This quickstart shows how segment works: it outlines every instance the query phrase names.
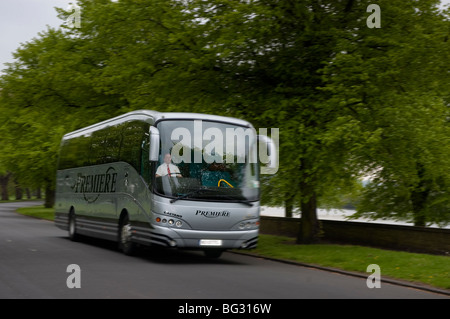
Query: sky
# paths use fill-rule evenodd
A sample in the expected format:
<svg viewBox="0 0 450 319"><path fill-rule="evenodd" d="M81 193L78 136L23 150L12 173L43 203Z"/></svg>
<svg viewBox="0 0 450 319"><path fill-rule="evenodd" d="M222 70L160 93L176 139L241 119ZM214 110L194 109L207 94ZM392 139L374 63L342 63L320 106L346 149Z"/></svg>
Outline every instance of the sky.
<svg viewBox="0 0 450 319"><path fill-rule="evenodd" d="M54 7L59 7L65 9L69 8L69 4L75 0L0 0L0 70L5 68L4 63L13 61L12 53L22 44L38 36L38 33L47 29L47 25L56 28L64 22L57 17L57 13Z"/></svg>
<svg viewBox="0 0 450 319"><path fill-rule="evenodd" d="M20 44L29 41L38 36L38 33L47 29L47 25L56 28L64 22L58 18L54 6L68 10L69 3L76 2L75 0L0 0L0 71L5 69L4 63L13 61L12 52L16 51ZM450 4L450 0L441 0L441 2Z"/></svg>

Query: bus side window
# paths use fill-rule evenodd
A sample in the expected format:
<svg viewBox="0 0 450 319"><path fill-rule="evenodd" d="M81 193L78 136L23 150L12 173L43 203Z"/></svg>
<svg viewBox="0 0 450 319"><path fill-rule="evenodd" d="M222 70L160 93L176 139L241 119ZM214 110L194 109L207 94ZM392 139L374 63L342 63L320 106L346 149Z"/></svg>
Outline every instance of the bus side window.
<svg viewBox="0 0 450 319"><path fill-rule="evenodd" d="M151 177L150 170L151 167L149 159L149 137L147 133L145 133L141 146L141 160L140 173L141 175L147 183L148 184L150 185L151 181Z"/></svg>
<svg viewBox="0 0 450 319"><path fill-rule="evenodd" d="M62 142L61 147L58 164L58 169L67 169L82 166L90 165L89 159L89 155L88 155L91 142L90 136L81 136L69 139ZM86 154L86 156L79 156L79 154Z"/></svg>

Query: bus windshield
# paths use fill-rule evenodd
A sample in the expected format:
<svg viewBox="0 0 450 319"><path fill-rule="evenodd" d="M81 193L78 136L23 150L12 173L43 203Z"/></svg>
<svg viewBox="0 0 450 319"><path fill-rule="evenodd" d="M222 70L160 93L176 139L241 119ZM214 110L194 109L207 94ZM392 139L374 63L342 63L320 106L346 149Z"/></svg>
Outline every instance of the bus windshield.
<svg viewBox="0 0 450 319"><path fill-rule="evenodd" d="M257 158L256 135L253 128L239 126L227 123L199 120L162 120L156 125L160 133L161 141L159 159L156 167L154 188L155 192L166 197L172 198L171 202L181 199L186 200L221 201L234 201L246 203L257 200L259 196L259 182Z"/></svg>

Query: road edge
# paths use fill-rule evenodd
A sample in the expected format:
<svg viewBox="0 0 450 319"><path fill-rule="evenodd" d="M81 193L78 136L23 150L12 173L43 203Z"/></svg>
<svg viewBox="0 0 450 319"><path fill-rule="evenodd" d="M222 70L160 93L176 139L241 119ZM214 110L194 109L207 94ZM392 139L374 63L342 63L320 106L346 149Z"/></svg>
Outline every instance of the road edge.
<svg viewBox="0 0 450 319"><path fill-rule="evenodd" d="M236 250L229 250L227 251L236 254L245 255L288 264L305 267L326 271L331 272L338 273L344 275L367 279L368 276L367 273L363 273L352 271L343 270L338 268L327 267L315 264L311 264L302 262L265 256L254 253L248 251ZM391 277L382 276L382 282L426 291L448 296L450 296L450 290L445 289L432 286L421 283L411 282L403 280L391 278ZM34 202L35 205L37 201L25 201L16 203L30 203ZM24 215L20 214L21 215L26 217L33 218L33 216ZM22 207L33 206L33 205L20 206ZM19 214L17 211L14 211L18 214Z"/></svg>
<svg viewBox="0 0 450 319"><path fill-rule="evenodd" d="M241 251L235 250L229 250L229 252L236 254L245 255L288 264L316 269L331 272L338 273L344 275L367 279L369 274L363 273L353 271L349 271L336 268L322 266L320 265L301 262L285 259L270 257L250 252ZM450 290L445 289L432 286L421 283L411 282L403 280L391 278L391 277L382 276L381 282L386 283L422 290L439 294L443 295L450 296Z"/></svg>

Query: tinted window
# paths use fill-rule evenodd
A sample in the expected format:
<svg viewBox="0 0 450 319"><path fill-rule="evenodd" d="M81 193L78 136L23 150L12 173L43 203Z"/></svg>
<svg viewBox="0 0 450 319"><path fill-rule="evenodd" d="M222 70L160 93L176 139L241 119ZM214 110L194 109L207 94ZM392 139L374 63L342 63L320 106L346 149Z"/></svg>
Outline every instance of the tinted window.
<svg viewBox="0 0 450 319"><path fill-rule="evenodd" d="M61 148L58 169L64 169L109 163L121 161L129 163L148 181L150 176L148 159L149 141L148 136L149 124L141 121L129 121L118 125L106 127L100 130L88 134L63 141Z"/></svg>

